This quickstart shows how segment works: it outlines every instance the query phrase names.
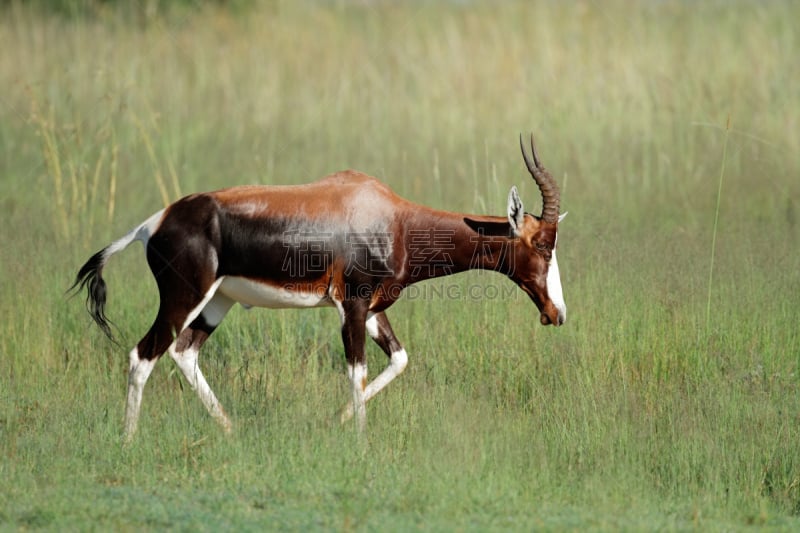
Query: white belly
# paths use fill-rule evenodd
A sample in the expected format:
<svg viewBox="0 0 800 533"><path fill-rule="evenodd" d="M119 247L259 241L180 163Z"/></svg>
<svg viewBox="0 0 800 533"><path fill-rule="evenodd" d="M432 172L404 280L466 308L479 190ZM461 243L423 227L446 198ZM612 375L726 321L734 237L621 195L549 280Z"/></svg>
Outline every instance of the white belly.
<svg viewBox="0 0 800 533"><path fill-rule="evenodd" d="M325 293L306 292L293 290L289 288L276 286L244 278L228 276L224 278L217 292L226 296L246 306L251 306L271 308L300 308L326 306L333 305Z"/></svg>

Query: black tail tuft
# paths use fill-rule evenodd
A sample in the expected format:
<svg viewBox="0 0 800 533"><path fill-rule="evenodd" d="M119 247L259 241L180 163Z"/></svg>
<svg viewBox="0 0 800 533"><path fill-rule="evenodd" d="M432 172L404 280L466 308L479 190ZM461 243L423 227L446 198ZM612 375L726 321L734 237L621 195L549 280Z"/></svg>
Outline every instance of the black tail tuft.
<svg viewBox="0 0 800 533"><path fill-rule="evenodd" d="M80 269L73 284L67 292L74 291L79 292L85 288L87 289L86 307L93 319L109 339L114 341L110 322L105 314L105 308L107 291L106 284L102 277L102 269L105 263L105 248L92 256Z"/></svg>

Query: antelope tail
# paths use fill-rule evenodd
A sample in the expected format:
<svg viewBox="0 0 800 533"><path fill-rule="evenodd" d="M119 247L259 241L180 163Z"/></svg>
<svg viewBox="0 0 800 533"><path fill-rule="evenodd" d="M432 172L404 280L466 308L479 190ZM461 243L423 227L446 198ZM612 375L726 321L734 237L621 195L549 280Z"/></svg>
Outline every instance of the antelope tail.
<svg viewBox="0 0 800 533"><path fill-rule="evenodd" d="M107 287L101 272L111 256L123 250L135 241L141 241L146 246L149 239L159 226L163 213L162 209L121 238L113 242L93 255L79 270L74 282L67 292L73 292L73 295L85 289L87 290L86 303L87 310L95 322L109 339L114 340L110 322L105 312L105 308L107 297Z"/></svg>

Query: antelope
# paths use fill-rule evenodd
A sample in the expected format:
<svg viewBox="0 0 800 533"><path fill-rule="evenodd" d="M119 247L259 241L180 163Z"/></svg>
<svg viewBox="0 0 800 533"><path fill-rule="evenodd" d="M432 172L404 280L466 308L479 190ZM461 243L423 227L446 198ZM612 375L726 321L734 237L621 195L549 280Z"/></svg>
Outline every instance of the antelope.
<svg viewBox="0 0 800 533"><path fill-rule="evenodd" d="M105 310L107 288L101 272L111 257L136 241L143 242L147 261L158 288L160 303L153 325L130 352L124 434L128 442L136 431L144 387L157 361L167 351L213 418L229 433L232 423L198 367L198 352L236 302L245 307L288 308L334 307L338 310L352 398L341 412L342 423L355 416L357 432L363 434L366 423L366 403L406 369L408 358L385 313L406 287L420 281L474 269L492 270L506 275L531 298L539 311L541 325L563 325L566 313L556 256L557 226L566 214L559 215L560 192L552 176L541 164L531 135L529 156L520 135L520 146L526 167L540 190L543 205L540 217L525 212L516 187L510 188L506 217L463 214L429 208L401 198L377 179L354 170L339 171L310 184L291 186L241 186L187 196L157 212L121 238L94 254L80 269L70 290L87 292L86 307L95 322L109 338L114 339ZM364 346L367 335L387 354L388 366L369 383Z"/></svg>

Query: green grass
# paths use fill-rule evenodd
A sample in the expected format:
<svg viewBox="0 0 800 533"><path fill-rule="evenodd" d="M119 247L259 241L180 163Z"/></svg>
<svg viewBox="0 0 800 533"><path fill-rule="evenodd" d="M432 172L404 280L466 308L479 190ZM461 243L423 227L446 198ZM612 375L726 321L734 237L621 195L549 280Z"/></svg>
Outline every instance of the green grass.
<svg viewBox="0 0 800 533"><path fill-rule="evenodd" d="M211 7L130 26L110 8L89 19L52 17L12 4L0 20L0 77L0 192L2 211L0 293L0 529L81 529L586 530L685 530L798 529L800 504L799 298L800 92L798 6L792 2L508 3L269 2L233 14ZM224 437L168 359L158 365L145 390L140 431L133 446L120 446L128 350L145 332L155 313L158 295L139 248L114 257L105 272L110 291L109 316L119 326L122 348L109 343L66 289L88 256L181 194L243 183L302 183L347 166L378 176L410 200L452 210L503 214L509 186L517 184L528 211L539 212L539 197L518 153L517 134L534 130L543 161L562 185L562 209L571 212L560 228L559 257L569 314L564 328L541 328L534 305L499 275L474 272L426 284L387 312L411 359L406 372L368 405L369 447L362 450L351 426L335 423L334 413L350 396L335 312L234 310L202 352L201 367L237 427L232 438ZM386 363L377 346L367 347L372 376ZM470 299L474 287L497 289Z"/></svg>

